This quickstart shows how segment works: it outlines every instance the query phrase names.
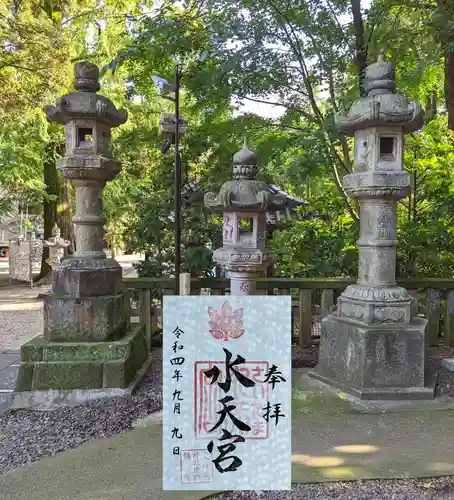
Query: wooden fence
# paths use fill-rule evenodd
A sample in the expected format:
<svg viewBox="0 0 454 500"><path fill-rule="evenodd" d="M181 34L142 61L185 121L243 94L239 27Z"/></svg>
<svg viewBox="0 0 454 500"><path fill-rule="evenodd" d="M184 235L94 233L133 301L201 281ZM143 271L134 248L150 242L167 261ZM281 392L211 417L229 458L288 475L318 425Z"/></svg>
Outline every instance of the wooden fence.
<svg viewBox="0 0 454 500"><path fill-rule="evenodd" d="M337 298L348 285L356 280L333 278L307 279L264 278L257 281L257 293L268 295L292 295L292 321L294 342L303 348L311 344L320 334L320 320L334 309ZM414 303L418 308L418 313L428 319L427 336L427 345L434 346L443 343L448 346L454 346L454 279L440 278L426 278L422 279L398 279L398 284L406 288L414 298ZM162 318L162 295L174 295L174 280L167 278L124 278L123 282L127 303L131 310L131 321L145 324L150 346L160 329ZM210 289L210 295L229 295L229 279L191 279L191 295L199 295L201 290Z"/></svg>

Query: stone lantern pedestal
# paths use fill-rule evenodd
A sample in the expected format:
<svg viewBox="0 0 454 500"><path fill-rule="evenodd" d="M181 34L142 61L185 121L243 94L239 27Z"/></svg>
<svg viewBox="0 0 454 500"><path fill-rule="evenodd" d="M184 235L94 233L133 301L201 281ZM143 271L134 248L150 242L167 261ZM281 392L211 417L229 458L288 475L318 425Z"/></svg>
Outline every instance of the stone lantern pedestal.
<svg viewBox="0 0 454 500"><path fill-rule="evenodd" d="M66 126L66 155L59 161L58 170L75 186L76 200L76 213L73 219L75 228L76 252L52 272L52 293L44 299L44 335L23 346L21 352L21 365L16 387L18 394L14 403L15 407L40 406L79 403L87 399L122 394L131 389L138 371L149 357L144 329L139 326L131 329L122 291L122 269L115 259L107 258L103 250L104 224L102 193L106 182L115 178L122 168L110 153L111 129L126 122L127 114L125 110L117 110L111 101L96 92L100 89L98 67L87 61L75 64L75 91L57 100L56 106L45 109L49 120Z"/></svg>
<svg viewBox="0 0 454 500"><path fill-rule="evenodd" d="M434 397L434 387L425 387L425 338L426 320L412 316L412 298L404 288L397 286L395 278L397 236L397 202L408 194L410 187L410 176L403 168L404 134L422 127L422 114L418 105L395 93L395 67L380 57L377 63L370 65L366 71L367 96L355 102L347 116L338 116L337 121L341 132L355 137L355 164L354 173L344 176L343 187L351 197L358 199L360 208L359 266L357 283L348 287L338 299L336 311L323 319L318 365L311 375L363 399L425 399Z"/></svg>
<svg viewBox="0 0 454 500"><path fill-rule="evenodd" d="M234 179L224 183L218 194L207 192L204 197L206 206L223 212L224 219L223 228L223 246L215 251L213 255L216 263L222 266L231 282L231 295L254 295L256 291L256 279L264 274L265 270L274 260L274 256L270 250L266 248L266 212L283 208L286 202L284 196L271 194L270 187L266 182L255 179L257 171L257 155L249 149L245 141L244 148L233 156L233 169Z"/></svg>

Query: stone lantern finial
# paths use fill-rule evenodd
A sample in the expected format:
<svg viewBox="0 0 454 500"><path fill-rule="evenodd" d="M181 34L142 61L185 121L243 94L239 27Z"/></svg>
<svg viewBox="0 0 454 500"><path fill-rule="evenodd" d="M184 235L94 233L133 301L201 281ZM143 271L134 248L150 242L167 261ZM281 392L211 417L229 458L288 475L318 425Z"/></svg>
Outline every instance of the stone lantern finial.
<svg viewBox="0 0 454 500"><path fill-rule="evenodd" d="M391 62L385 60L383 51L378 55L377 62L370 65L366 68L366 78L365 89L368 96L372 96L382 94L390 94L394 92L396 88L395 67Z"/></svg>
<svg viewBox="0 0 454 500"><path fill-rule="evenodd" d="M233 173L235 179L254 179L257 172L258 156L254 151L250 150L248 145L246 135L244 141L243 148L233 156Z"/></svg>
<svg viewBox="0 0 454 500"><path fill-rule="evenodd" d="M75 64L74 69L74 74L75 78L74 83L74 87L77 91L84 92L96 92L100 90L99 75L99 68L94 64L88 61L83 61Z"/></svg>

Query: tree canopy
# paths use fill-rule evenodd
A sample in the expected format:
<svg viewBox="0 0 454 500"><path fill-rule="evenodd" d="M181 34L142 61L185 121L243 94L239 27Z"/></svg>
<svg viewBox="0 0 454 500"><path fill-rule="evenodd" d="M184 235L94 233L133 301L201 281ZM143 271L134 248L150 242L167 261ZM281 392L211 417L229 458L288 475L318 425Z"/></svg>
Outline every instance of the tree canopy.
<svg viewBox="0 0 454 500"><path fill-rule="evenodd" d="M151 77L156 75L173 82L177 63L183 69L181 111L189 126L180 144L184 183L197 180L204 189L214 191L231 175L231 160L247 134L249 146L258 152L261 169L259 175L309 203L305 211L325 213L328 217L282 222L270 242L279 254L280 272L286 276L355 276L357 263L358 206L342 189L342 177L353 171L353 142L337 131L333 115L348 108L363 92L364 69L382 52L396 64L398 92L420 102L426 115L423 130L406 137L405 167L413 176L413 193L399 204L399 227L398 272L406 276L453 276L454 258L450 243L453 224L454 191L452 175L454 114L454 31L450 15L454 1L365 0L298 0L294 2L271 0L102 1L26 0L0 2L0 35L2 39L0 117L2 210L19 199L37 213L44 213L48 234L54 220L70 216L73 196L55 172L55 161L62 153L63 129L47 122L41 109L71 89L73 63L86 58L103 68L101 92L129 113L129 121L113 133L114 152L123 164L123 172L105 188L104 201L111 245L125 250L146 252L148 258L141 271L145 273L165 273L171 270L174 225L173 150L163 151L158 121L163 113L173 113L173 104L161 97ZM183 215L183 237L188 253L188 268L193 269L194 248L220 246L220 218L198 204L186 205ZM275 113L269 116L257 113L254 106L266 104ZM208 265L198 253L201 267Z"/></svg>

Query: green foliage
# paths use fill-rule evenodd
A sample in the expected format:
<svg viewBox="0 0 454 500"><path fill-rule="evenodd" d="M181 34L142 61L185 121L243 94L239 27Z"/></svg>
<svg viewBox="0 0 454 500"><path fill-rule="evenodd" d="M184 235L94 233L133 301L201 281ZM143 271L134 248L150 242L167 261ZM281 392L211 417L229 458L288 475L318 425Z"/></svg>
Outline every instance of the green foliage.
<svg viewBox="0 0 454 500"><path fill-rule="evenodd" d="M189 249L185 252L184 257L183 270L187 272L198 274L202 274L207 277L213 277L213 273L212 270L214 266L213 257L213 253L211 249L203 247L194 247Z"/></svg>
<svg viewBox="0 0 454 500"><path fill-rule="evenodd" d="M123 165L123 172L105 187L104 204L111 245L125 250L146 252L147 258L138 268L139 276L163 276L174 272L174 151L162 152L163 137L159 135L159 120L162 113L173 113L173 103L161 98L151 79L155 74L174 82L176 63L182 67L181 113L190 125L180 144L184 183L198 179L204 190L216 191L231 175L231 162L246 133L250 146L259 153L260 177L311 203L307 210L327 214L326 218L281 223L270 244L279 255L279 272L285 276L356 276L357 268L358 206L342 190L341 178L353 170L353 140L338 135L334 122L335 113L350 106L358 93L355 44L361 39L352 22L351 2L344 0L286 2L282 0L209 0L205 2L150 2L107 0L101 3L91 0L65 1L30 0L19 2L3 2L0 6L0 36L4 49L0 58L0 81L3 90L0 100L0 165L0 210L21 199L38 213L46 196L42 164L57 156L64 137L62 127L49 126L40 109L71 89L73 62L88 58L103 67L102 93L129 112L128 123L113 131L113 152ZM399 206L399 228L398 271L401 276L453 276L454 256L451 243L454 221L453 137L447 130L444 102L445 75L443 58L453 26L433 2L374 0L369 9L362 9L364 51L370 64L383 48L387 56L396 61L399 92L421 102L427 114L423 132L408 137L404 163L414 180L414 190ZM183 267L190 272L208 272L212 267L212 249L221 246L221 218L196 205L184 207L182 219ZM271 103L284 112L279 118L264 118L252 113L238 114L241 103Z"/></svg>
<svg viewBox="0 0 454 500"><path fill-rule="evenodd" d="M446 116L430 121L420 134L413 134L408 138L405 155L406 169L412 174L414 189L408 199L401 202L399 214L399 236L398 269L400 275L409 277L426 276L452 277L454 273L454 254L451 241L454 229L454 173L452 167L454 160L454 134L446 129Z"/></svg>

